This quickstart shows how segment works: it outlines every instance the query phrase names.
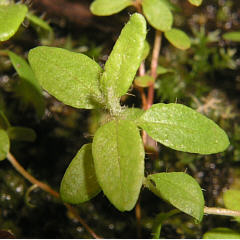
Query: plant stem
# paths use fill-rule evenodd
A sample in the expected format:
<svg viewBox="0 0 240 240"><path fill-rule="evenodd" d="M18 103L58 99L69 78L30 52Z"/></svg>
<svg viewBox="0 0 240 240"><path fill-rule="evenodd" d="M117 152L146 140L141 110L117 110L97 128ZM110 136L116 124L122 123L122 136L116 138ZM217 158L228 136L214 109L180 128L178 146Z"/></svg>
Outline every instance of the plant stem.
<svg viewBox="0 0 240 240"><path fill-rule="evenodd" d="M140 198L139 198L135 208L135 213L137 221L137 238L140 239L141 237L141 211Z"/></svg>
<svg viewBox="0 0 240 240"><path fill-rule="evenodd" d="M51 187L44 183L38 180L28 173L19 163L13 155L9 152L7 156L7 158L14 168L25 178L33 184L36 185L44 191L59 199L60 197L59 193L52 189ZM87 224L78 214L76 209L70 205L66 203L63 204L66 206L66 207L73 215L83 226L91 235L94 238L99 239L102 238L98 236Z"/></svg>
<svg viewBox="0 0 240 240"><path fill-rule="evenodd" d="M240 217L240 211L238 211L227 209L222 208L208 207L205 206L204 208L204 212L205 214L220 215L229 216Z"/></svg>
<svg viewBox="0 0 240 240"><path fill-rule="evenodd" d="M46 184L42 182L41 182L29 174L19 163L14 156L10 153L8 153L7 157L10 162L17 171L29 181L33 184L37 185L40 188L45 191L49 193L53 196L57 198L59 198L59 193L54 190Z"/></svg>
<svg viewBox="0 0 240 240"><path fill-rule="evenodd" d="M134 0L136 1L131 4L137 9L137 12L142 14L142 0Z"/></svg>
<svg viewBox="0 0 240 240"><path fill-rule="evenodd" d="M157 70L159 54L161 47L162 36L162 32L158 30L156 30L155 35L154 45L152 54L151 67L151 76L153 77L154 81L155 83L155 81L157 77ZM147 109L151 107L153 103L154 97L154 82L152 85L150 85L148 90Z"/></svg>

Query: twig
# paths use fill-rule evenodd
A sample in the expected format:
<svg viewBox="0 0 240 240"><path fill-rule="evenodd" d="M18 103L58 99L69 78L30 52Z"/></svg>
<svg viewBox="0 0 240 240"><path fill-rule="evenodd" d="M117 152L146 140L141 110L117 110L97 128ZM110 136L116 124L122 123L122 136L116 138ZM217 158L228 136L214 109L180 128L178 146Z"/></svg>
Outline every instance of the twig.
<svg viewBox="0 0 240 240"><path fill-rule="evenodd" d="M204 207L204 212L205 214L220 215L229 216L240 217L240 211L237 211L223 208L209 207Z"/></svg>
<svg viewBox="0 0 240 240"><path fill-rule="evenodd" d="M151 64L151 76L153 77L154 81L155 83L155 81L157 77L157 70L159 54L161 48L162 32L161 32L158 30L156 30L155 35L154 45L153 50ZM150 85L148 91L148 103L147 108L150 108L153 103L154 97L154 83L152 84Z"/></svg>
<svg viewBox="0 0 240 240"><path fill-rule="evenodd" d="M54 190L46 184L42 182L41 182L28 173L19 163L14 156L10 153L8 153L7 157L8 159L17 171L33 184L37 185L40 188L45 191L49 193L53 196L57 198L59 198L59 193Z"/></svg>
<svg viewBox="0 0 240 240"><path fill-rule="evenodd" d="M44 183L38 180L28 173L19 163L14 156L10 153L8 153L7 158L9 161L18 172L25 178L33 184L36 185L44 191L59 199L60 197L59 193L52 189L51 187ZM74 208L70 205L66 203L63 204L67 207L67 208L74 216L92 236L93 237L97 239L101 239L87 224L78 214L75 208Z"/></svg>

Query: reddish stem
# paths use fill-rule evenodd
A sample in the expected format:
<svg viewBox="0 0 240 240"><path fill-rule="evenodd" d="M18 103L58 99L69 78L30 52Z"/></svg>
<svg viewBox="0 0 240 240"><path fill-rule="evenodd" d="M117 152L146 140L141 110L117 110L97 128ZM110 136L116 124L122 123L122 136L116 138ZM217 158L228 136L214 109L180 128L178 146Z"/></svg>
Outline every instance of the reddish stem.
<svg viewBox="0 0 240 240"><path fill-rule="evenodd" d="M157 77L157 70L159 54L161 46L162 34L163 33L157 30L156 29L154 44L152 56L151 67L151 76L153 77L154 81L155 83L155 81ZM154 83L152 84L150 85L148 91L147 108L147 109L151 107L153 103L154 97Z"/></svg>

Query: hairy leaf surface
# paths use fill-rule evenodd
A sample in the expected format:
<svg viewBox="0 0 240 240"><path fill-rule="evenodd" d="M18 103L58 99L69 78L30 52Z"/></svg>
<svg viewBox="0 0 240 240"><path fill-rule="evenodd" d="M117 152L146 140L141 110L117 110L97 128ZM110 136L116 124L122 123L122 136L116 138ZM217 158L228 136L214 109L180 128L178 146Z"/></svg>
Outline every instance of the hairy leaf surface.
<svg viewBox="0 0 240 240"><path fill-rule="evenodd" d="M152 138L166 146L176 150L187 152L205 154L210 154L224 151L229 146L229 141L225 132L216 124L214 122L203 115L188 107L180 104L165 104L161 103L159 104L155 104L141 116L138 122L139 126L143 128Z"/></svg>
<svg viewBox="0 0 240 240"><path fill-rule="evenodd" d="M148 175L147 180L149 181L148 185L151 191L161 198L165 200L180 210L190 215L195 218L199 221L201 221L203 216L204 210L204 201L203 194L201 188L195 179L189 175L185 173L181 172L172 172L170 173L160 173Z"/></svg>
<svg viewBox="0 0 240 240"><path fill-rule="evenodd" d="M23 21L28 10L26 6L22 4L14 4L12 5L0 5L0 41L5 41L12 37L17 31L19 27Z"/></svg>
<svg viewBox="0 0 240 240"><path fill-rule="evenodd" d="M144 112L145 111L139 108L127 108L123 110L122 115L122 119L133 121L136 121Z"/></svg>
<svg viewBox="0 0 240 240"><path fill-rule="evenodd" d="M90 8L91 12L95 15L102 16L108 16L119 12L125 8L131 5L132 5L133 1L131 0L96 0L91 4Z"/></svg>
<svg viewBox="0 0 240 240"><path fill-rule="evenodd" d="M164 1L158 0L143 0L142 4L143 8L143 12L150 24L151 25L156 29L157 29L163 32L168 31L171 29L173 21L173 16L168 6Z"/></svg>
<svg viewBox="0 0 240 240"><path fill-rule="evenodd" d="M63 201L75 204L81 203L89 200L97 195L101 190L96 177L95 170L93 162L92 153L92 144L84 144L81 148L71 162L66 171L62 180L60 188L60 194Z"/></svg>
<svg viewBox="0 0 240 240"><path fill-rule="evenodd" d="M186 33L181 30L173 28L169 31L166 31L164 34L165 36L171 44L177 48L182 49L180 50L185 50L189 48L190 48L191 44L190 40Z"/></svg>
<svg viewBox="0 0 240 240"><path fill-rule="evenodd" d="M73 107L90 109L94 108L99 101L101 101L101 93L99 87L99 78L102 71L100 66L93 60L83 54L71 52L67 50L59 48L41 46L43 47L37 47L31 50L29 54L29 62L41 86L52 95L64 103Z"/></svg>
<svg viewBox="0 0 240 240"><path fill-rule="evenodd" d="M137 126L133 123L127 120L114 120L100 127L96 133L93 140L93 155L97 178L100 185L104 193L113 205L120 211L127 211L132 209L136 203L141 188L144 175L144 150L141 138Z"/></svg>
<svg viewBox="0 0 240 240"><path fill-rule="evenodd" d="M136 13L131 16L129 22L125 26L122 31L105 65L105 70L102 76L101 81L102 88L109 102L111 103L113 97L120 97L125 94L128 90L140 65L142 58L146 33L146 22L143 16Z"/></svg>
<svg viewBox="0 0 240 240"><path fill-rule="evenodd" d="M10 143L9 138L6 131L2 129L0 129L0 161L5 159L6 158L10 148Z"/></svg>

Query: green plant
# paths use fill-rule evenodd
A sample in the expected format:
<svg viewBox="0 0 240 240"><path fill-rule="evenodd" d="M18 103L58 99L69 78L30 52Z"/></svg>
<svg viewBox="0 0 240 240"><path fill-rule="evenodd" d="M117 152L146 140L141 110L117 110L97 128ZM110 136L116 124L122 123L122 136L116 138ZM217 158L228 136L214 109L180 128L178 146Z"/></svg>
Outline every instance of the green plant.
<svg viewBox="0 0 240 240"><path fill-rule="evenodd" d="M96 109L104 112L104 117L93 138L93 142L82 146L70 164L63 178L60 189L61 198L65 202L76 204L87 201L94 197L102 190L111 203L120 211L130 211L136 205L142 185L146 187L156 195L168 202L181 211L201 222L204 211L204 200L201 188L197 182L189 175L183 172L157 173L144 176L144 164L145 152L144 148L148 145L149 138L146 133L154 140L168 147L179 151L202 154L211 154L224 151L229 146L229 140L224 131L211 120L190 108L183 105L174 103L166 104L161 103L153 104L154 90L154 85L157 75L158 58L162 32L172 45L183 50L190 48L190 40L185 33L178 29L172 28L173 19L172 10L174 6L167 1L147 0L141 1L118 1L96 0L91 7L92 12L98 15L109 15L117 12L132 4L141 12L141 7L146 18L153 27L157 29L153 50L150 74L146 73L142 63L149 53L149 46L146 40L146 22L144 17L138 13L133 14L123 29L103 69L94 61L85 55L58 48L44 46L35 48L30 51L28 58L31 68L24 62L11 52L7 52L19 75L26 80L35 81L30 83L40 92L39 85L60 101L72 107L83 109ZM133 81L140 93L142 98L143 109L129 108L121 104L121 97L127 93ZM9 137L5 130L1 130L1 159L8 157L9 149ZM155 237L159 237L161 225L165 219L179 211L174 211L161 216L156 221L157 228ZM195 5L200 5L202 1L189 1ZM146 98L143 88L148 88L148 97ZM139 76L133 80L139 68ZM162 12L155 10L162 8ZM15 33L17 28L14 24Z"/></svg>

